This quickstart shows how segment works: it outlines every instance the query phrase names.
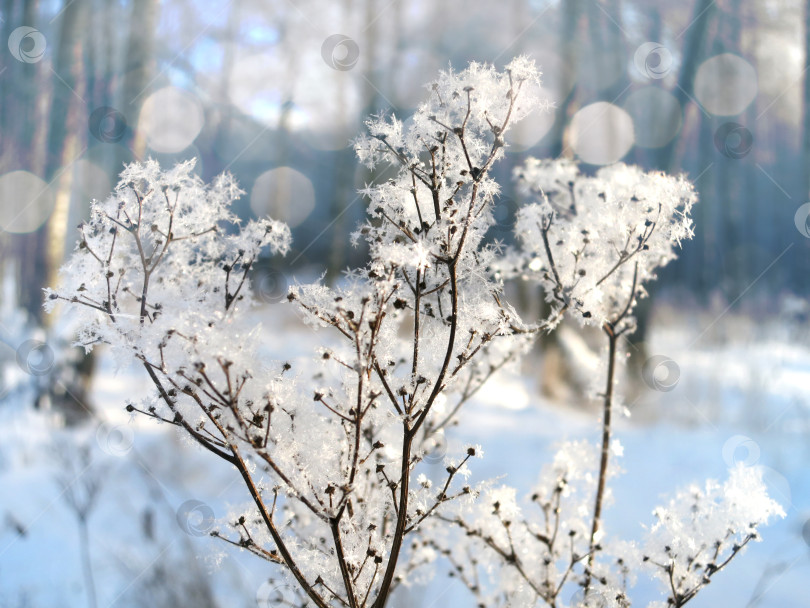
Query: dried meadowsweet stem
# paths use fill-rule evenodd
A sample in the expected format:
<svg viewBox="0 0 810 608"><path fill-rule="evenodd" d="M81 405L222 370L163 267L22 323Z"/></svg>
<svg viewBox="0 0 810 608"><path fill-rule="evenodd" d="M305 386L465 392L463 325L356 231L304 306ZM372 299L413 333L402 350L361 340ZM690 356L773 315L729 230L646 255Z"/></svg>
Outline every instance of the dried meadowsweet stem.
<svg viewBox="0 0 810 608"><path fill-rule="evenodd" d="M442 445L443 428L453 422L461 407L493 373L526 350L532 335L500 294L502 285L488 271L499 251L483 243L498 186L488 172L503 155L505 132L537 106L538 73L531 61L518 57L501 72L477 63L462 72L442 72L407 130L395 117L370 119L367 134L356 141L357 154L366 165L387 164L397 169L393 180L365 188L370 218L354 235L370 244L371 262L348 273L342 286L295 285L287 298L315 325L332 327L343 341L322 353L320 378L308 384L290 362L257 366L258 333L246 319L252 295L250 272L262 250L283 254L289 249L290 231L284 224L266 219L247 223L242 229L229 206L241 193L227 174L206 187L192 172L192 162L164 172L154 161L127 166L112 197L92 205L90 221L82 225L79 247L63 270L63 287L47 292L48 307L64 301L83 324L77 343L89 348L106 343L121 362L138 362L154 386L154 396L127 409L178 427L201 446L234 466L253 502L230 523L239 535L217 531L216 537L282 566L314 606L383 607L403 575L431 561L436 552L418 540L424 528L454 502L472 500L477 493L462 480L470 473L466 462L482 451L470 445L465 454L445 456L445 475L431 481L420 470L428 451Z"/></svg>
<svg viewBox="0 0 810 608"><path fill-rule="evenodd" d="M632 313L638 298L645 296L644 284L655 277L656 270L675 258L675 247L692 236L690 210L697 198L693 188L686 179L619 164L601 169L594 177L581 175L576 164L566 160L546 161L529 160L514 173L524 194L539 200L520 209L515 230L521 242L525 268L530 278L542 284L549 295L554 322L567 312L585 324L599 324L608 339L606 386L603 395L602 443L591 530L591 550L588 565L592 566L600 534L600 526L611 440L617 346L619 338L636 327ZM586 574L586 594L592 580Z"/></svg>
<svg viewBox="0 0 810 608"><path fill-rule="evenodd" d="M338 341L319 351L316 374L300 362L258 362L259 333L247 317L253 293L249 273L263 251L286 254L291 238L287 225L266 218L240 226L229 206L242 193L227 174L205 186L187 162L165 172L153 161L128 166L109 199L92 203L90 220L80 226L79 247L62 270L63 286L46 292L46 307L65 303L82 324L77 343L88 349L105 343L120 363L134 362L143 368L155 389L150 398L126 408L174 427L235 468L251 499L211 535L282 568L308 604L320 607L383 608L396 587L416 580L442 554L482 606L629 606L626 581L647 565L666 584L670 606L682 607L757 536L757 527L782 511L768 496L755 469L736 469L725 487L714 484L678 497L658 515L644 550L609 545L601 527L602 508L609 496L610 452L621 453L611 431L618 339L634 328L633 308L656 269L674 258L674 246L692 235L689 213L695 195L688 181L617 164L586 178L570 161L528 161L516 174L523 192L536 199L519 212L516 228L521 248L507 249L485 240L499 188L489 171L504 154L506 132L538 105L539 74L530 60L517 57L501 72L482 64L441 73L407 128L397 118L374 117L354 146L361 161L371 167L383 164L395 169L391 180L365 187L369 216L352 237L369 245L370 261L333 288L318 283L293 286L287 298L313 326L332 329ZM445 455L444 430L462 415L462 406L502 367L522 356L539 330L552 330L566 313L603 329L609 340L601 447L574 441L562 446L522 510L513 488L469 485L469 460L483 455L479 445ZM501 280L518 275L543 285L553 310L549 320L527 326L503 297ZM445 471L437 475L429 466L438 454Z"/></svg>
<svg viewBox="0 0 810 608"><path fill-rule="evenodd" d="M752 503L747 505L740 499L724 502L715 482L707 485L708 500L696 501L689 513L671 511L684 500L680 494L667 511L660 508L652 547L664 547L664 554L633 560L621 553L639 554L632 543L610 547L601 525L603 507L609 494L606 481L611 476L610 454L621 455L621 445L611 437L619 338L635 329L634 308L657 269L675 258L675 247L692 236L690 210L697 198L688 180L620 164L603 168L592 178L581 174L577 165L569 160L539 161L531 158L514 172L520 190L531 201L518 212L515 230L519 244L496 262L496 275L508 278L518 277L541 284L553 311L540 326L551 332L567 314L585 325L598 325L608 338L601 444L597 449L586 442L568 442L559 449L552 464L545 469L524 513L512 489L505 487L487 490L472 511L444 518L464 532L461 537L437 546L459 560L459 552L476 553L494 583L485 597L477 580L467 572L462 581L476 581L471 589L482 606L531 606L628 607L627 582L646 564L655 565L669 588L669 606L683 606L756 535L756 529L782 510L769 498L755 470L735 470L723 493L735 494L735 484L748 484ZM676 553L685 564L679 564L671 548L683 544L703 549ZM696 537L686 535L683 522L690 519ZM716 554L710 560L704 553L713 547ZM700 524L710 518L716 529Z"/></svg>

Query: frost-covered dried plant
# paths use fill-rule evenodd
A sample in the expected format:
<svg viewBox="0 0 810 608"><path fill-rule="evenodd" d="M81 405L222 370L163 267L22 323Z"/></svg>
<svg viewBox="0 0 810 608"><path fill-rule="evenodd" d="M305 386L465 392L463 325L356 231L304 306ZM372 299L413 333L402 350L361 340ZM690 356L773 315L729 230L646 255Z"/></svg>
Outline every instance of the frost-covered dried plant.
<svg viewBox="0 0 810 608"><path fill-rule="evenodd" d="M634 331L635 323L632 314L638 298L645 296L644 283L655 278L656 270L676 257L674 247L692 236L690 210L697 198L692 184L682 177L673 177L660 172L645 172L637 167L618 164L600 169L593 177L580 174L577 164L565 158L545 162L530 157L523 166L515 170L515 177L523 194L536 200L519 210L515 231L521 245L521 251L511 256L516 269L522 276L543 286L553 311L547 327L554 327L567 312L583 323L597 323L608 338L607 379L603 400L603 435L592 526L592 549L589 564L593 564L593 550L597 544L608 463L618 340L623 334Z"/></svg>
<svg viewBox="0 0 810 608"><path fill-rule="evenodd" d="M696 485L678 492L666 506L654 509L655 520L639 542L623 541L603 535L597 545L591 546L592 501L597 488L598 447L586 441L563 442L529 495L518 501L515 490L505 486L485 491L474 505L442 520L458 527L461 535L437 534L432 546L451 561L453 572L476 596L478 606L507 607L546 605L556 608L627 608L632 605L628 588L645 572L658 581L666 600L653 602L648 608L680 608L688 603L751 542L761 540L757 528L784 514L782 507L769 497L759 467L736 466L724 484L709 479L703 488ZM610 451L616 456L622 455L622 447L614 440ZM610 470L611 477L617 473L615 465ZM592 554L599 558L590 563Z"/></svg>
<svg viewBox="0 0 810 608"><path fill-rule="evenodd" d="M748 467L739 464L730 471L729 479L723 485L711 480L707 481L704 488L693 486L679 493L664 507L658 507L654 512L657 521L650 529L641 549L641 563L654 569L654 576L661 581L668 594L666 606L679 608L688 602L740 553L749 542L759 540L758 526L774 517L784 517L785 513L780 505L770 498L762 478L762 468Z"/></svg>
<svg viewBox="0 0 810 608"><path fill-rule="evenodd" d="M576 163L567 159L543 160L530 158L514 172L519 190L531 202L519 210L515 230L522 249L511 256L512 271L543 285L548 300L554 311L549 324L555 325L567 311L583 323L602 325L610 322L618 332L632 326L632 311L638 298L646 295L644 284L655 277L655 271L675 258L675 247L692 236L690 212L697 195L688 180L658 172L645 172L638 167L618 164L602 168L593 177L581 174Z"/></svg>
<svg viewBox="0 0 810 608"><path fill-rule="evenodd" d="M421 527L455 499L470 500L477 492L459 480L468 475L467 461L481 452L474 445L447 461L444 474L434 483L422 461L461 407L495 371L514 359L529 345L530 335L513 309L501 299L501 286L490 273L497 250L483 243L498 186L488 173L503 153L507 130L537 105L538 73L529 59L517 58L502 72L478 63L459 73L443 71L407 129L398 119L379 117L367 122L369 134L356 141L357 154L366 165L393 165L398 171L391 181L365 188L370 218L354 236L370 244L371 259L367 266L349 272L342 286L296 285L287 298L316 326L333 327L342 342L319 353L321 370L312 384L289 362L257 363L257 333L245 320L251 293L249 273L263 247L284 254L291 240L287 226L270 220L252 221L240 230L228 205L240 192L227 175L205 188L188 163L163 173L155 162L128 166L115 193L106 201L93 203L90 221L80 227L83 240L63 271L65 288L47 293L48 306L64 300L83 321L79 342L87 348L108 343L122 362L133 359L143 366L157 391L145 404L130 404L127 408L181 427L200 445L235 466L251 495L252 505L232 514L232 532L220 531L216 536L281 566L295 581L305 601L316 606L383 607L393 588L435 557L435 551L420 537Z"/></svg>
<svg viewBox="0 0 810 608"><path fill-rule="evenodd" d="M514 489L504 486L485 490L473 507L443 518L445 522L456 525L465 537L461 544L453 535L437 535L433 544L437 550L449 558L454 567L453 575L463 581L476 595L479 606L535 606L539 600L550 606L565 606L578 580L582 580L582 566L593 553L589 520L597 480L595 474L599 459L598 449L586 440L563 442L550 464L544 467L530 494L520 501ZM607 589L610 572L599 565L592 569ZM485 584L478 566L480 562L492 580L498 581L496 585ZM617 585L612 590L614 596L624 596L624 590ZM613 451L621 452L617 443Z"/></svg>
<svg viewBox="0 0 810 608"><path fill-rule="evenodd" d="M253 469L244 452L257 445L258 433L274 405L266 381L254 382L253 355L256 345L256 332L247 330L239 321L249 294L248 272L263 248L285 253L291 240L287 226L270 220L253 221L234 233L239 221L229 208L241 192L229 175L221 175L208 187L192 173L194 162L186 162L164 173L155 161L127 166L114 193L104 201L93 201L89 220L79 225L80 239L75 252L61 271L63 288L46 290L46 309L51 310L58 301L67 302L80 330L77 343L89 351L99 344L107 344L121 365L134 361L143 367L156 391L143 405L128 404L127 408L182 428L201 446L237 467L261 509L261 495L250 474ZM272 536L281 538L266 509L262 511Z"/></svg>
<svg viewBox="0 0 810 608"><path fill-rule="evenodd" d="M433 542L436 549L450 558L456 574L477 597L481 606L535 606L539 601L553 608L569 606L580 608L626 608L630 603L626 588L645 563L657 567L655 575L667 583L668 606L683 606L750 541L757 539L756 528L783 512L768 496L755 469L736 469L725 487L709 481L706 490L679 494L668 507L655 510L659 521L652 529L640 560L632 559L640 553L633 543L608 542L601 524L602 510L609 495L606 480L617 471L608 465L611 452L621 455L621 445L611 437L618 338L634 329L633 308L657 269L675 258L674 246L692 235L689 213L697 195L685 178L645 172L621 164L601 169L594 177L582 176L576 164L568 160L542 161L531 159L514 173L525 196L537 199L519 211L515 229L521 248L510 252L495 264L502 276L516 276L541 284L552 307L551 318L540 324L551 331L565 314L573 315L583 324L599 324L608 338L606 387L604 393L601 447L575 441L562 445L551 466L546 468L524 511L519 508L514 491L504 487L489 493L472 509L445 520L463 530L463 536ZM487 573L495 585L481 583L482 572Z"/></svg>
<svg viewBox="0 0 810 608"><path fill-rule="evenodd" d="M489 171L503 155L508 128L538 105L539 74L529 60L518 57L501 72L483 64L441 73L408 125L382 115L367 122L368 132L354 143L361 162L393 168L393 179L364 188L370 217L352 237L369 245L370 262L348 273L340 286L295 285L287 298L312 326L334 329L335 339L319 350L314 372L303 361L261 361L257 328L252 325L250 272L263 250L284 254L291 244L288 227L269 218L241 225L229 206L242 193L227 174L206 187L187 162L165 172L153 161L128 166L111 198L93 204L76 251L62 271L63 287L46 292L48 308L64 301L82 326L77 343L87 348L107 344L122 365L133 361L143 367L155 389L150 398L126 408L180 428L197 444L234 466L251 497L214 536L274 563L296 587L300 605L383 608L398 584L415 583L440 552L449 558L459 577L487 604L564 606L571 588L580 590L572 605L627 606L624 580L646 563L667 575L674 605L682 606L751 539L757 526L779 510L761 491L753 506L738 499L722 502L715 485L699 498L695 514L663 509L640 563L610 558L600 523L611 449L621 451L611 439L610 423L617 340L633 328L632 309L655 269L674 257L673 246L691 235L688 213L695 196L687 181L619 165L585 178L571 163L529 161L519 176L523 189L539 199L519 213L517 229L523 248L507 253L485 241L498 188ZM564 445L521 510L514 489L486 487L484 496L467 482L469 460L482 454L478 445L446 458L440 475L425 462L463 406L496 371L522 355L539 328L552 328L565 313L602 326L610 341L601 448L580 441ZM543 283L554 309L552 320L528 327L503 297L498 269ZM743 471L727 495L760 489ZM482 571L499 575L491 593L478 578ZM456 548L451 531L464 532Z"/></svg>
<svg viewBox="0 0 810 608"><path fill-rule="evenodd" d="M318 324L334 327L345 337L344 349L325 353L343 372L338 386L315 396L347 423L347 437L356 438L357 446L350 450L347 485L336 497L333 517L342 525L341 531L357 548L346 567L350 576L365 564L366 546L374 551L375 563L367 567L368 578L343 582L352 595L358 587L362 605L372 588L378 597L374 606L382 606L391 588L404 578L396 569L403 541L453 498L473 494L468 485L454 491L452 484L476 449L447 462L446 475L435 487L425 476L414 488L410 480L428 445L453 419L462 404L498 369L518 355L528 344L516 312L500 300L501 287L486 271L497 251L483 244L483 237L492 222L492 204L499 187L489 174L492 165L502 157L507 129L535 106L539 75L530 61L518 57L502 73L489 66L474 64L461 73L445 72L430 87L430 99L419 107L407 128L396 118L377 117L367 123L368 133L354 143L359 158L371 168L381 163L397 169L394 179L365 189L370 218L354 235L355 242L364 239L369 245L371 262L364 268L348 273L346 285L336 290L317 285L295 287L290 295ZM414 541L401 570L405 575L433 557L433 552ZM361 515L344 513L353 506L352 490L361 482L366 505ZM383 443L386 447L373 458L358 462L357 455L369 454Z"/></svg>
<svg viewBox="0 0 810 608"><path fill-rule="evenodd" d="M523 248L517 257L525 278L542 284L553 311L548 327L553 327L566 312L575 315L581 322L599 324L608 338L607 381L604 394L602 446L592 528L592 544L596 545L608 463L618 338L636 327L632 313L638 298L645 296L644 284L655 277L656 270L676 257L675 246L692 236L690 210L697 198L692 184L682 176L676 177L659 172L645 172L637 167L618 164L602 168L593 177L582 175L574 162L564 159L545 161L529 158L523 167L516 169L515 176L524 195L538 199L520 210L515 230Z"/></svg>

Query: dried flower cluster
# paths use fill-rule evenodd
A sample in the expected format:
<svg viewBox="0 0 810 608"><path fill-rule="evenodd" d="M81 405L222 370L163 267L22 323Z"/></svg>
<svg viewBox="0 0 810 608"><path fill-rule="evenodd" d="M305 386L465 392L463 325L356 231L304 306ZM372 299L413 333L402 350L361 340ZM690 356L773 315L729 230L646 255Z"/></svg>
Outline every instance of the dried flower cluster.
<svg viewBox="0 0 810 608"><path fill-rule="evenodd" d="M543 285L547 298L555 312L550 322L553 327L567 311L583 323L602 325L606 322L616 323L629 317L638 298L646 295L643 285L655 277L655 270L677 257L673 248L692 236L690 210L697 198L693 187L686 179L657 172L645 172L637 167L618 164L602 168L593 176L582 175L576 163L565 159L552 161L530 158L514 172L518 188L531 202L519 210L516 225L516 234L522 244L519 252L510 252L504 269L511 274L520 274Z"/></svg>
<svg viewBox="0 0 810 608"><path fill-rule="evenodd" d="M538 105L539 74L530 60L517 57L501 72L483 64L441 73L407 126L394 117L376 116L354 146L362 163L392 167L394 178L365 188L369 217L353 236L369 244L370 260L334 288L320 283L293 286L287 298L314 327L334 330L337 345L322 348L313 369L302 363L260 361L257 329L250 324L251 269L264 250L283 255L291 244L287 226L267 218L240 226L229 205L242 193L227 174L206 187L188 162L163 172L154 161L128 166L108 200L93 203L89 221L80 225L80 245L62 271L62 287L46 292L48 308L64 301L82 324L77 343L88 349L105 343L120 363L137 362L155 387L151 397L126 408L176 426L198 444L235 467L252 499L215 536L274 563L296 583L302 605L382 608L397 585L413 583L442 554L483 605L562 606L580 589L569 605L590 606L596 594L611 606L629 606L623 578L640 567L607 551L599 521L608 475L608 453L619 450L609 433L615 340L631 327L631 309L657 268L674 257L673 246L691 235L688 213L695 196L688 181L620 165L586 178L572 162L529 160L516 176L522 190L538 199L520 210L516 232L522 248L507 251L485 240L499 188L489 171L503 155L509 128ZM512 488L469 485L469 460L483 454L478 445L447 456L439 476L423 462L464 405L493 374L522 355L540 330L553 328L566 311L605 327L611 345L603 445L572 442L562 447L523 507ZM644 556L671 585L673 605L681 606L755 535L755 527L779 510L742 469L722 492L717 485L694 495L695 510L661 509ZM515 274L542 283L554 308L552 319L527 326L503 297L501 279Z"/></svg>

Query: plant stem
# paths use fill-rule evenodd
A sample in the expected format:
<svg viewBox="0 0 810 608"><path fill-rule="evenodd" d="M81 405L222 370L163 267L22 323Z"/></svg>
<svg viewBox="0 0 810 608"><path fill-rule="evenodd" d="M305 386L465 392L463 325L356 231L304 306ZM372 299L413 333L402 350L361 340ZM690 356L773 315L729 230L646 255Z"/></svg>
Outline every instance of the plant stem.
<svg viewBox="0 0 810 608"><path fill-rule="evenodd" d="M406 427L403 437L402 457L398 514L389 560L380 589L372 608L384 608L389 595L406 528L410 474L410 457L414 435Z"/></svg>
<svg viewBox="0 0 810 608"><path fill-rule="evenodd" d="M602 506L605 488L608 465L611 434L611 420L615 369L616 345L619 337L611 323L606 323L603 327L609 342L607 381L603 404L602 443L598 484L596 493L593 518L591 531L590 552L586 577L585 594L589 590L591 578L591 569L594 559L596 543L596 536L600 526Z"/></svg>

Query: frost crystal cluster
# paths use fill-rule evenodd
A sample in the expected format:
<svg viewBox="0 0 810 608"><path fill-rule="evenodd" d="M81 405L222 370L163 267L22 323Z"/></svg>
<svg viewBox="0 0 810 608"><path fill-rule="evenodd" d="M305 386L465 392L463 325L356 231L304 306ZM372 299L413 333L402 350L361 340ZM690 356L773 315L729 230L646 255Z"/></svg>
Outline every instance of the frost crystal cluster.
<svg viewBox="0 0 810 608"><path fill-rule="evenodd" d="M354 146L360 160L371 168L382 166L391 178L364 188L369 214L352 238L369 246L369 263L349 271L336 287L318 283L292 286L287 298L313 328L333 332L311 361L262 361L258 330L251 322L251 270L262 253L286 254L291 238L287 225L266 218L241 225L230 204L242 193L227 174L206 187L187 162L165 172L153 161L127 166L114 193L106 201L94 201L76 250L62 271L62 287L46 292L46 306L67 305L82 327L76 343L87 349L106 344L120 363L141 365L154 387L153 395L127 409L175 426L201 446L233 466L251 501L235 509L213 536L265 559L298 590L291 606L383 608L397 586L418 583L442 555L483 606L629 606L626 585L646 564L671 587L670 605L681 606L755 536L757 526L779 511L749 470L736 470L727 486L711 485L678 498L659 515L643 552L628 544L611 547L600 524L602 505L609 503L609 455L621 455L610 428L616 340L632 327L631 309L657 268L674 258L674 245L691 236L689 210L696 197L688 181L617 164L587 178L570 161L529 161L516 173L520 189L533 200L518 214L517 235L521 249L508 251L486 240L499 190L490 170L503 156L511 126L539 106L539 71L522 56L501 71L475 62L462 72L442 71L408 124L387 116L374 117ZM579 441L564 444L524 502L508 486L469 483L469 460L483 455L479 445L445 456L441 473L428 465L463 406L490 377L525 353L540 330L553 328L566 312L603 327L610 343L601 446ZM502 278L519 275L541 283L553 308L552 319L527 325L503 296Z"/></svg>
<svg viewBox="0 0 810 608"><path fill-rule="evenodd" d="M667 505L653 510L655 521L639 543L608 537L601 529L595 544L591 538L592 502L597 489L598 447L586 441L572 441L561 444L552 462L544 468L532 492L519 501L514 489L503 486L483 491L474 505L442 520L461 534L437 533L432 545L450 561L454 575L473 593L478 607L548 606L554 608L629 608L632 604L629 589L642 574L658 580L666 601L655 602L647 608L683 607L753 541L761 540L757 528L784 514L782 507L768 496L760 468L736 466L724 484L709 479L703 488L696 486L677 492ZM619 457L622 448L615 442L610 449ZM611 477L618 472L613 466Z"/></svg>
<svg viewBox="0 0 810 608"><path fill-rule="evenodd" d="M477 604L485 606L536 606L539 600L550 606L566 605L581 574L583 564L592 555L589 518L597 481L595 473L600 455L596 447L585 441L570 441L560 446L552 462L545 466L530 494L519 500L514 489L503 486L485 490L472 508L444 521L463 530L463 538L437 536L436 546L439 552L449 557L455 574L477 597ZM607 571L599 566L599 576L607 581ZM618 586L613 591L615 596L624 595ZM488 577L497 584L483 584Z"/></svg>
<svg viewBox="0 0 810 608"><path fill-rule="evenodd" d="M530 338L516 312L501 299L501 286L487 270L497 252L483 243L498 188L489 171L503 155L506 132L535 106L539 75L532 62L519 57L501 71L474 63L466 71L441 73L407 129L398 119L380 117L368 122L368 134L355 142L358 155L366 164L394 166L395 178L363 190L369 201L369 219L354 236L370 243L371 259L367 266L350 272L339 288L316 284L293 286L288 298L316 326L329 326L343 339L338 346L321 350L318 370L296 369L288 362L257 364L257 339L245 318L251 296L250 270L262 248L284 254L291 240L287 226L268 220L249 223L240 230L228 204L241 193L226 175L206 189L187 163L165 173L153 162L128 166L114 195L93 205L89 223L82 225L80 246L63 271L65 288L47 293L48 305L65 300L84 321L79 343L88 348L107 343L122 362L133 359L144 367L157 391L149 401L128 408L181 427L201 445L236 467L254 503L234 515L231 528L216 535L283 567L300 589L301 599L319 606L383 606L392 590L436 554L420 540L421 525L455 499L471 500L476 492L464 480L469 459L482 453L473 445L447 460L444 475L435 483L418 470L462 405L493 374L527 348Z"/></svg>
<svg viewBox="0 0 810 608"><path fill-rule="evenodd" d="M485 491L473 507L443 519L459 533L435 535L434 547L451 561L453 572L471 591L480 607L548 606L552 608L628 608L632 603L627 591L639 574L653 567L652 576L664 582L665 606L683 607L752 540L758 540L757 528L784 512L769 498L756 469L735 469L726 485L708 481L705 492L695 489L677 495L668 507L654 510L659 522L652 527L642 550L634 543L609 538L602 526L602 513L612 497L607 482L617 471L609 462L622 454L622 447L611 435L619 338L635 329L632 313L638 298L646 295L644 284L655 277L655 271L676 257L674 247L692 236L690 212L697 196L688 180L621 164L601 168L594 177L583 175L575 162L565 159L545 161L530 158L514 172L520 191L530 202L518 211L515 232L519 245L493 264L496 276L517 277L542 285L552 311L538 327L552 331L567 313L584 325L595 324L603 330L608 342L601 443L568 442L559 449L552 464L543 470L538 486L521 503L513 489L502 487Z"/></svg>
<svg viewBox="0 0 810 608"><path fill-rule="evenodd" d="M690 600L750 542L760 540L757 527L774 517L784 517L785 513L780 505L769 497L759 467L746 467L740 464L731 470L729 479L723 484L708 480L703 488L694 486L677 494L666 507L659 507L653 512L657 520L650 530L643 546L642 564L654 568L654 576L661 581L668 594L668 605L680 608Z"/></svg>
<svg viewBox="0 0 810 608"><path fill-rule="evenodd" d="M516 233L522 246L519 254L512 254L507 270L543 284L547 298L556 314L551 319L551 325L557 323L565 312L570 312L582 322L601 325L606 322L617 323L631 312L637 298L646 295L643 285L655 276L655 271L676 257L674 247L692 236L690 210L697 198L693 187L686 179L657 172L645 172L638 167L618 164L600 169L594 177L582 175L574 162L565 159L549 161L530 158L514 172L519 190L531 202L519 210L516 225Z"/></svg>
<svg viewBox="0 0 810 608"><path fill-rule="evenodd" d="M239 220L230 210L231 203L243 193L229 175L220 176L208 187L193 173L194 161L188 161L164 173L154 160L143 164L132 164L124 171L114 194L104 201L92 203L90 219L79 226L80 239L76 251L61 273L69 292L46 290L46 307L49 311L58 299L69 301L83 328L78 341L88 350L98 343L107 343L122 360L130 357L171 370L198 358L200 363L236 357L238 353L228 351L234 341L226 339L234 318L249 300L248 272L263 248L285 254L291 242L288 226L268 219L252 221L235 233ZM244 361L233 361L234 371L248 364Z"/></svg>

